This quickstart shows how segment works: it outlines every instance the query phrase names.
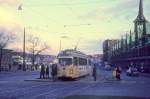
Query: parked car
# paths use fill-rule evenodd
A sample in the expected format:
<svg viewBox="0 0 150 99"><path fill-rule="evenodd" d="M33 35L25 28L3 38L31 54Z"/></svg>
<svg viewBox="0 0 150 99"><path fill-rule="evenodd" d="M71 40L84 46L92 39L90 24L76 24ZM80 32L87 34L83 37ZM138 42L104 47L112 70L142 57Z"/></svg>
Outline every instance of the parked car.
<svg viewBox="0 0 150 99"><path fill-rule="evenodd" d="M139 76L139 72L138 72L137 68L133 67L128 67L130 68L126 71L126 75L129 76Z"/></svg>
<svg viewBox="0 0 150 99"><path fill-rule="evenodd" d="M106 63L104 69L107 70L111 70L111 65L107 63L107 65Z"/></svg>

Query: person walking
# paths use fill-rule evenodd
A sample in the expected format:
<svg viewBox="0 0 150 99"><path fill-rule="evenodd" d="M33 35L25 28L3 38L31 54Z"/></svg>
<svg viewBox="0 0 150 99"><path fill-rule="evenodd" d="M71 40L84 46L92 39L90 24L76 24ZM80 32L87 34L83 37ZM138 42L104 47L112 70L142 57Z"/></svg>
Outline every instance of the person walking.
<svg viewBox="0 0 150 99"><path fill-rule="evenodd" d="M95 82L96 80L97 73L96 69L96 65L94 63L93 72L93 76Z"/></svg>
<svg viewBox="0 0 150 99"><path fill-rule="evenodd" d="M47 65L46 70L46 77L48 80L49 76L49 67Z"/></svg>
<svg viewBox="0 0 150 99"><path fill-rule="evenodd" d="M52 69L51 73L53 81L56 81L57 75L57 64L52 64L52 67L51 71Z"/></svg>

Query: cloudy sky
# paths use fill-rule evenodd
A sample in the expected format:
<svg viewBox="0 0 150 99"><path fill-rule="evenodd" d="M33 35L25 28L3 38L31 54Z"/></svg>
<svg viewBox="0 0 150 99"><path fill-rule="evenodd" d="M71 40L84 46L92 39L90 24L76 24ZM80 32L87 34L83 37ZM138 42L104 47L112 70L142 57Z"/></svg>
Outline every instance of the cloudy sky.
<svg viewBox="0 0 150 99"><path fill-rule="evenodd" d="M74 48L79 40L78 49L88 54L102 53L102 42L106 39L118 38L126 33L131 29L133 30L133 20L136 18L138 10L139 0L0 0L0 31L7 33L12 33L16 35L16 40L11 44L7 47L19 50L22 50L22 45L23 27L26 27L26 31L27 39L29 35L33 35L39 37L42 41L47 43L52 48L48 50L48 53L56 55L59 51L60 39L61 41L61 49ZM147 20L150 20L150 0L144 0L144 13ZM18 6L22 6L22 10L18 10Z"/></svg>

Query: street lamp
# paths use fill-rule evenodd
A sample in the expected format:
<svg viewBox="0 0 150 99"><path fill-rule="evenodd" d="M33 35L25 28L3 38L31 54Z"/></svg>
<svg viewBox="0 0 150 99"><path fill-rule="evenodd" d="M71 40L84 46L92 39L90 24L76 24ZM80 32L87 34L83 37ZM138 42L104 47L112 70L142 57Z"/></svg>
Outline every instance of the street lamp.
<svg viewBox="0 0 150 99"><path fill-rule="evenodd" d="M25 60L26 56L25 51L26 53L25 48L25 43L26 45L25 39L26 35L25 34L25 27L24 29L23 42L23 71L26 71L26 65Z"/></svg>
<svg viewBox="0 0 150 99"><path fill-rule="evenodd" d="M26 35L25 34L26 30L25 32L25 27L24 27L23 40L23 69L22 67L23 71L26 71L26 65L25 60L26 56L25 51L26 53L25 48L25 42L26 44L25 40L26 36L25 38ZM18 10L21 11L22 11L22 5L19 5Z"/></svg>

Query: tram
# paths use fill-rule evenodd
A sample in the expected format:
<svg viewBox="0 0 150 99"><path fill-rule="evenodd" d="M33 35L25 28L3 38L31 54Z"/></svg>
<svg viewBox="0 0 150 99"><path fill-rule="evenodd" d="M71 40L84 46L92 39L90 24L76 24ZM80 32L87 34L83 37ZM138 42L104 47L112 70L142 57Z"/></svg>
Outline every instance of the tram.
<svg viewBox="0 0 150 99"><path fill-rule="evenodd" d="M92 72L91 60L90 59L87 55L79 51L72 49L66 49L68 50L64 50L59 53L57 57L58 61L58 78L69 78L74 79L85 76L90 75Z"/></svg>

